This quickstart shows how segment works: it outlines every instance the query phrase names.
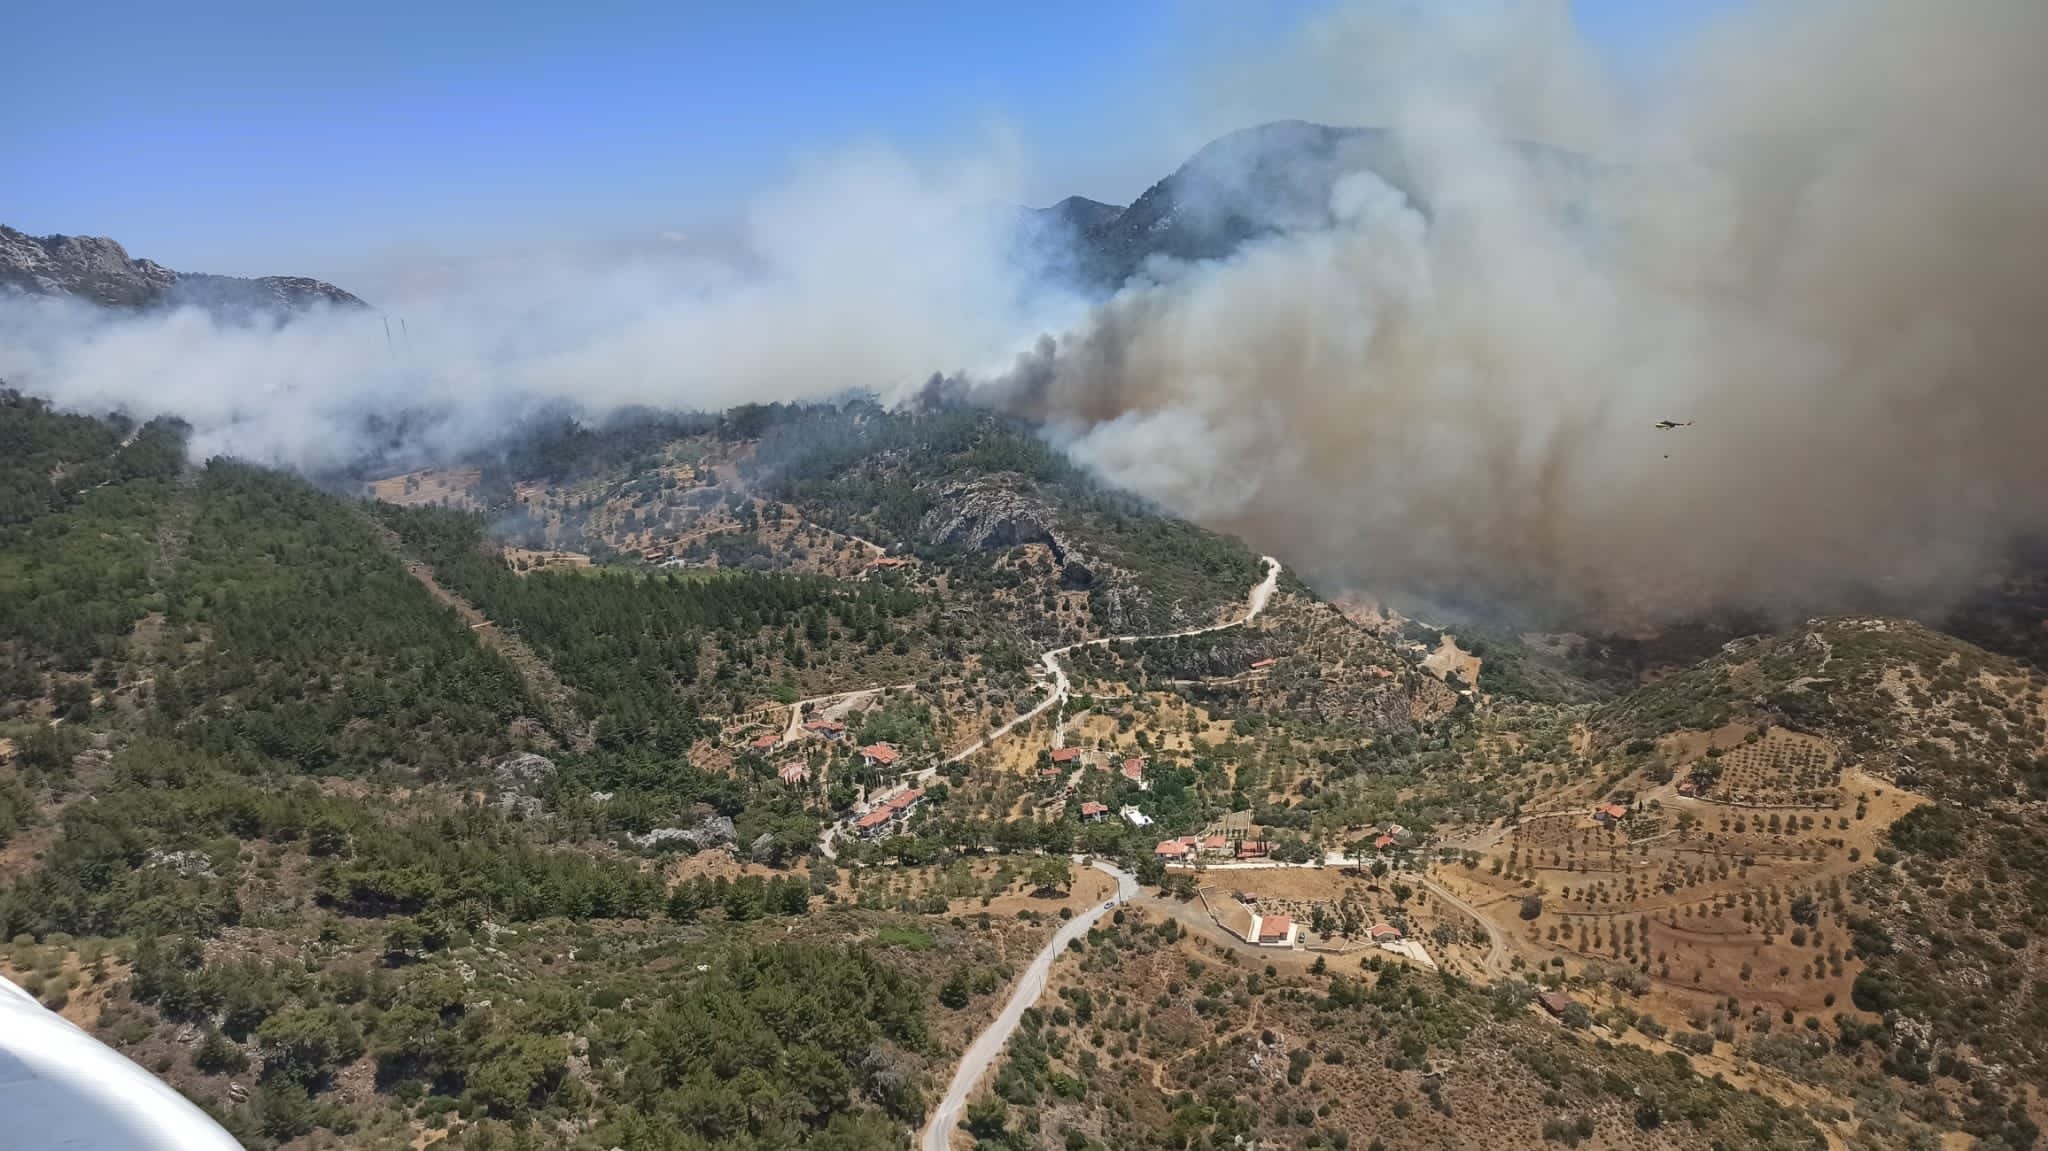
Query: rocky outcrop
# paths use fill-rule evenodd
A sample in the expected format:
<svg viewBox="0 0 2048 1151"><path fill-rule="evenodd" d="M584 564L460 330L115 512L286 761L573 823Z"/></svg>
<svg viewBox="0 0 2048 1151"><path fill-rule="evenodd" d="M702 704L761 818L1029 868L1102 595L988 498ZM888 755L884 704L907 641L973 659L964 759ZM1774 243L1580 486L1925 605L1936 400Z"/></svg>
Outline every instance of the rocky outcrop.
<svg viewBox="0 0 2048 1151"><path fill-rule="evenodd" d="M272 277L248 278L177 272L154 262L131 257L119 243L109 238L59 235L33 236L0 224L0 292L76 298L105 308L136 309L191 306L230 318L286 315L316 306L365 307L364 301L330 283L303 277Z"/></svg>
<svg viewBox="0 0 2048 1151"><path fill-rule="evenodd" d="M545 806L542 800L531 793L555 774L557 769L552 760L534 753L520 753L503 761L493 769L493 781L498 792L493 805L505 815L516 818L533 818L543 813Z"/></svg>
<svg viewBox="0 0 2048 1151"><path fill-rule="evenodd" d="M179 274L152 261L131 259L119 243L103 237L54 236L32 237L0 224L0 285L35 295L70 295L107 307L143 307L160 301L177 281Z"/></svg>
<svg viewBox="0 0 2048 1151"><path fill-rule="evenodd" d="M736 839L736 828L731 818L721 815L710 815L691 828L669 827L655 827L643 834L628 833L627 839L636 846L647 848L673 843L684 843L698 850L733 844Z"/></svg>
<svg viewBox="0 0 2048 1151"><path fill-rule="evenodd" d="M1030 544L1045 544L1061 567L1062 582L1073 588L1090 588L1097 579L1099 566L1083 555L1057 529L1057 514L1049 504L1018 489L1019 477L996 475L948 488L920 523L922 538L934 545L959 547L974 551L997 551Z"/></svg>

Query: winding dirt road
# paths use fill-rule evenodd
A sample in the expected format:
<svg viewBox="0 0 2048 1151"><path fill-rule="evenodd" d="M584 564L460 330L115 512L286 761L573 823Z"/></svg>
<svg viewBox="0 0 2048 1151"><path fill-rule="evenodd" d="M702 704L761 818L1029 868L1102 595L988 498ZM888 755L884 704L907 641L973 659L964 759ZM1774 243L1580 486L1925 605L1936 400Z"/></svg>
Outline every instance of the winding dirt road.
<svg viewBox="0 0 2048 1151"><path fill-rule="evenodd" d="M1054 706L1063 705L1069 696L1070 682L1060 662L1061 658L1075 650L1124 642L1137 642L1188 637L1239 627L1249 623L1264 610L1276 589L1282 566L1275 557L1261 556L1267 570L1265 578L1250 590L1245 614L1229 621L1167 633L1102 637L1048 650L1041 655L1040 662L1052 686L1047 696L1031 709L995 729L942 762L948 764L963 761ZM928 769L923 775L928 778L937 769Z"/></svg>
<svg viewBox="0 0 2048 1151"><path fill-rule="evenodd" d="M1511 974L1509 963L1510 950L1504 934L1473 906L1444 887L1426 874L1416 873L1414 878L1441 900L1471 917L1478 922L1487 935L1489 942L1488 950L1480 964L1483 972L1494 978L1505 978Z"/></svg>
<svg viewBox="0 0 2048 1151"><path fill-rule="evenodd" d="M953 1133L970 1095L992 1066L1021 1021L1022 1013L1034 1004L1043 992L1052 964L1071 941L1086 933L1110 908L1111 904L1127 901L1139 892L1135 876L1098 859L1092 866L1117 880L1117 893L1114 900L1097 905L1065 922L1022 974L1000 1014L967 1048L945 1094L919 1138L921 1151L948 1151Z"/></svg>

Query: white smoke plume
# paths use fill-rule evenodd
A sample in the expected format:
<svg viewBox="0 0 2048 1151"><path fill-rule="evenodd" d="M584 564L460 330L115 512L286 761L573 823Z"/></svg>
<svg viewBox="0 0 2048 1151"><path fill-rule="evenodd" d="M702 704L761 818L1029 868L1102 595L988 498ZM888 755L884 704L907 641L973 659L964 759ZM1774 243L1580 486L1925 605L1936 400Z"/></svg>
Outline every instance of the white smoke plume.
<svg viewBox="0 0 2048 1151"><path fill-rule="evenodd" d="M1329 225L1258 240L1227 261L1157 269L1061 338L1043 343L980 393L1048 422L1079 460L1211 526L1233 530L1329 583L1449 600L1514 601L1627 621L1717 606L1814 607L1859 587L1931 595L1954 587L2015 535L2048 529L2048 174L2046 6L2031 0L1869 0L1759 4L1716 29L1661 87L1622 98L1567 45L1560 5L1470 6L1358 5L1314 29L1298 58L1246 68L1313 93L1325 118L1384 123L1397 143L1405 193L1367 172L1336 181ZM1583 148L1583 186L1559 188L1556 168L1518 138ZM1652 430L1664 418L1695 421L1691 428Z"/></svg>
<svg viewBox="0 0 2048 1151"><path fill-rule="evenodd" d="M1037 418L1086 465L1210 526L1236 532L1324 584L1635 619L1722 605L1804 608L1872 583L1905 594L1952 590L2012 536L2048 529L2048 324L2048 68L2048 5L2035 0L1777 0L1745 6L1647 86L1613 79L1574 32L1564 0L1423 4L1359 0L1317 21L1283 57L1210 62L1182 111L1208 129L1292 116L1386 128L1400 172L1357 171L1329 187L1327 220L1256 241L1225 262L1150 265L1145 275L1089 314L1012 261L1010 219L988 208L1016 197L1015 153L932 172L874 148L813 165L753 208L743 264L655 261L499 268L464 285L376 303L406 320L412 343L393 362L376 316L332 314L273 330L235 329L190 312L114 322L48 306L0 308L0 377L78 408L180 413L198 427L197 448L316 469L353 458L364 412L433 409L432 442L450 450L481 441L536 403L709 408L865 388L903 397L932 371L967 370L977 396Z"/></svg>
<svg viewBox="0 0 2048 1151"><path fill-rule="evenodd" d="M742 402L820 397L852 389L891 391L941 368L994 367L1031 334L1079 314L1078 307L1017 271L1014 202L1022 165L1015 145L999 139L962 161L923 166L884 146L862 146L800 163L792 179L751 203L734 259L689 258L659 252L509 257L421 277L374 301L379 311L325 310L279 325L221 320L192 308L143 314L110 313L67 301L18 297L0 302L0 379L78 410L180 415L194 426L193 451L316 471L347 465L368 448L367 419L413 413L412 448L442 457L482 444L537 408L569 404L590 417L631 405L714 410Z"/></svg>

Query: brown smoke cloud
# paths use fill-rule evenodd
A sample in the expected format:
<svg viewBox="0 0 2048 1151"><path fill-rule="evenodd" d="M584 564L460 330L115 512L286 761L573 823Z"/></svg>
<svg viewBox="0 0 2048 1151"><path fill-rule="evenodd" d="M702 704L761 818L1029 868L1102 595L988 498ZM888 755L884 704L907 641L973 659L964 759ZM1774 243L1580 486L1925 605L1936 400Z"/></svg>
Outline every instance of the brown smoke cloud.
<svg viewBox="0 0 2048 1151"><path fill-rule="evenodd" d="M1085 325L1040 347L982 393L1048 422L1081 461L1205 524L1238 533L1332 586L1550 607L1624 620L1731 605L1807 609L1859 586L1930 596L1952 588L2015 535L2048 528L2048 131L2047 6L2034 0L1866 0L1856 3L1767 3L1715 30L1656 91L1617 98L1550 6L1518 7L1494 19L1416 17L1412 8L1358 7L1318 28L1303 59L1261 69L1315 90L1322 119L1385 124L1397 137L1413 199L1366 173L1341 180L1331 196L1336 226L1259 241L1228 262L1167 268L1098 309ZM1563 191L1513 138L1559 142L1585 150L1584 185ZM1697 421L1674 432L1651 429L1662 418Z"/></svg>

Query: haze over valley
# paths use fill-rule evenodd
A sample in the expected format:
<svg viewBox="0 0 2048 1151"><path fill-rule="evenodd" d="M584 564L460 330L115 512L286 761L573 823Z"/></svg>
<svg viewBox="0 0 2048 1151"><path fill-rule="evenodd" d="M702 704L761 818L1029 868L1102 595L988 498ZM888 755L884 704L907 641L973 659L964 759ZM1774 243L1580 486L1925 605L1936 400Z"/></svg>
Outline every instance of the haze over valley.
<svg viewBox="0 0 2048 1151"><path fill-rule="evenodd" d="M946 135L898 110L903 134L793 135L773 180L681 229L486 225L558 177L470 206L477 228L420 243L442 194L423 179L388 194L392 245L365 253L353 231L252 272L246 240L207 248L180 231L97 237L92 220L8 219L0 230L0 976L163 1081L246 1148L920 1148L2035 1147L2048 1105L2048 819L2048 464L2039 307L2048 297L2046 9L2022 0L1710 3L1641 46L1602 4L1357 2L1264 13L1103 14L1102 39L1156 48L1109 88L1088 44L975 67L1073 80L1074 93ZM840 16L791 26L573 19L559 40L497 26L467 48L431 15L420 36L473 86L514 59L548 92L587 47L637 84L683 84L629 41L771 69L822 125L883 98L803 83L797 57L838 76ZM1036 43L1048 20L956 13L917 28L935 47L894 84L957 76L967 43ZM77 132L242 122L197 87L148 116L79 97ZM606 133L533 118L532 146L624 147L644 115L596 73L569 85L619 117ZM486 87L416 87L374 53L359 65L438 123ZM496 165L500 125L472 108L474 135L436 144ZM725 141L704 162L757 173L759 147ZM354 139L295 95L289 124ZM334 202L309 181L271 217Z"/></svg>

